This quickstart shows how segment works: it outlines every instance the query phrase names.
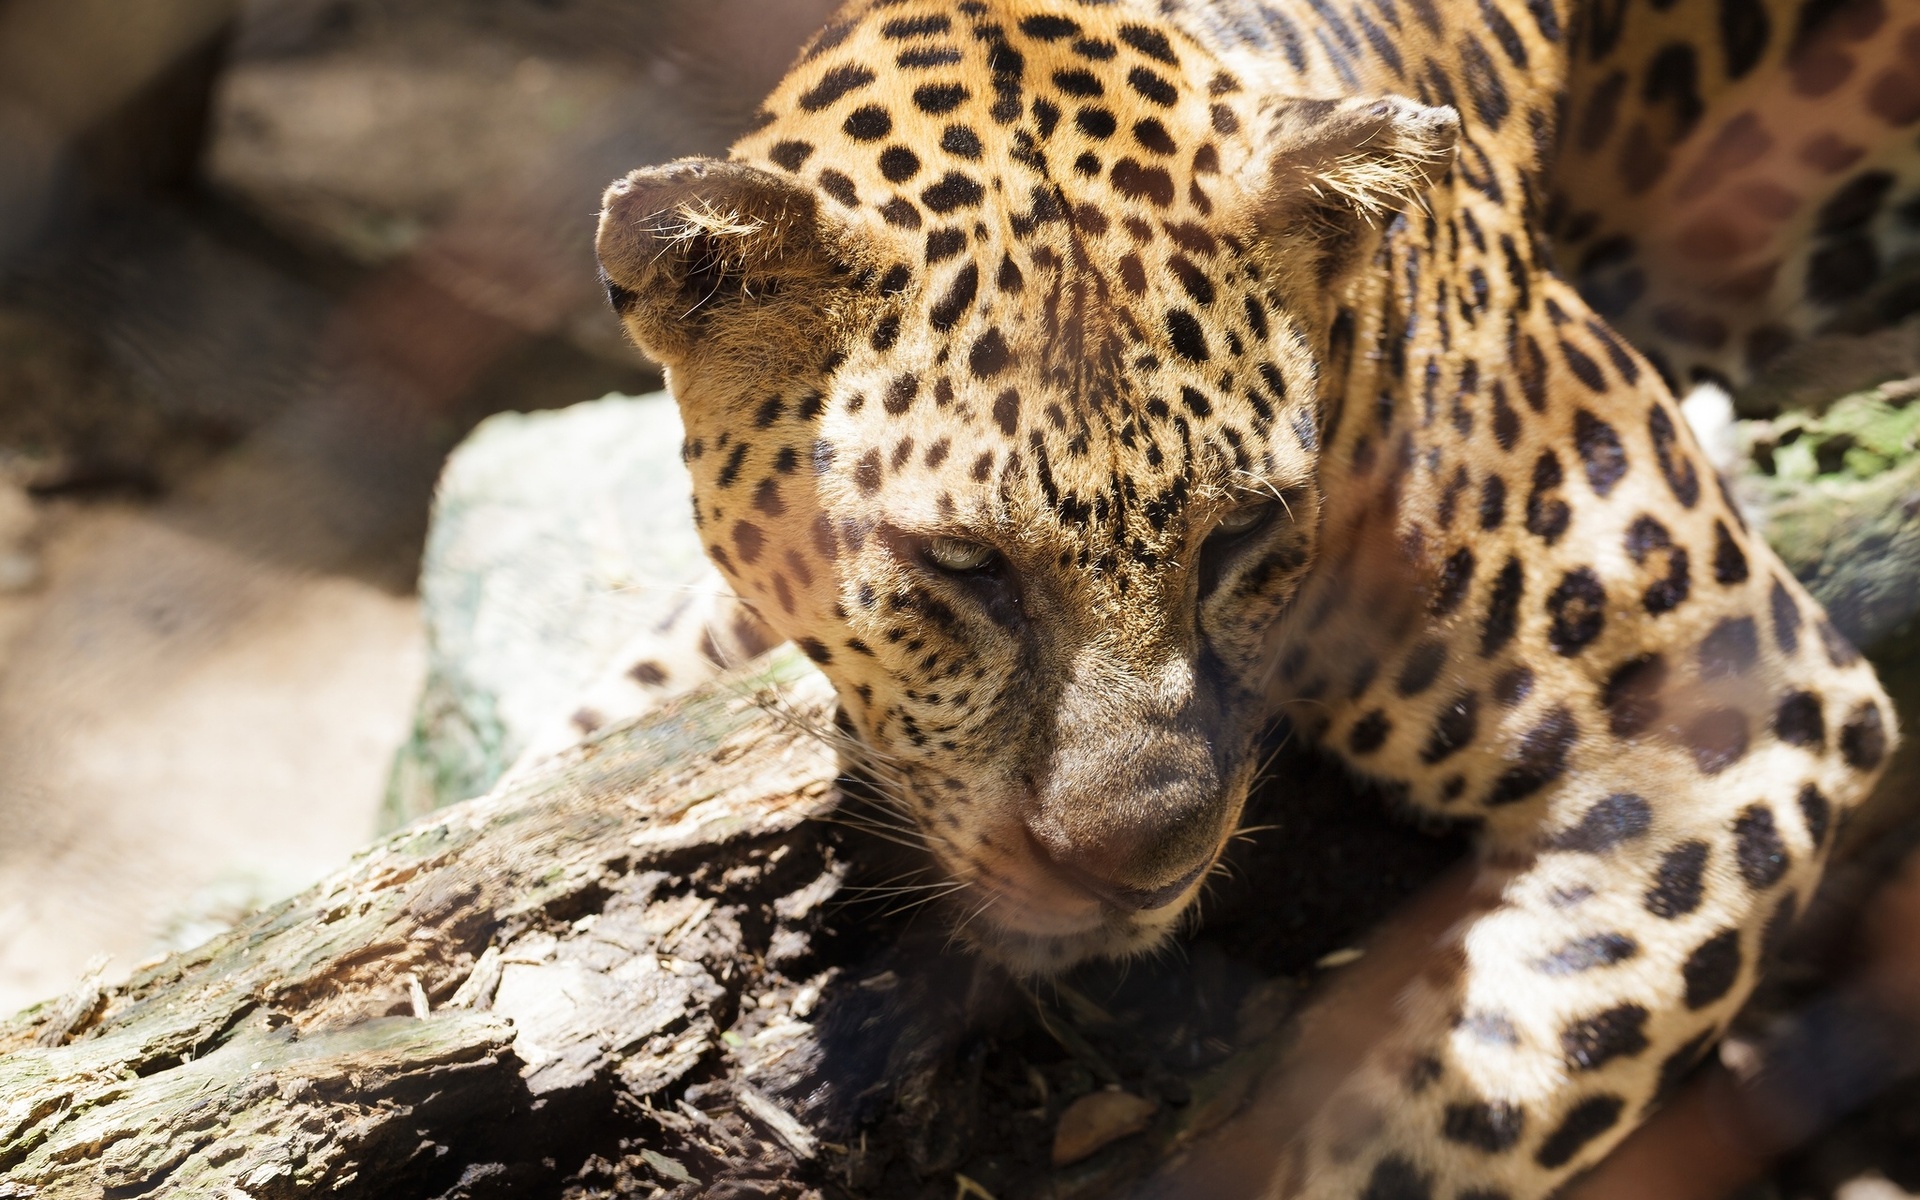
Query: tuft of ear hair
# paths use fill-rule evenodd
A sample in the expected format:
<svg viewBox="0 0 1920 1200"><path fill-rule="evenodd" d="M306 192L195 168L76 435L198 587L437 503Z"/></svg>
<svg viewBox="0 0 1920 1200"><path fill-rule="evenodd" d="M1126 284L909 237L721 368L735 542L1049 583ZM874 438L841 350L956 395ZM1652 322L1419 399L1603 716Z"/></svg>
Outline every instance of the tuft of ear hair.
<svg viewBox="0 0 1920 1200"><path fill-rule="evenodd" d="M774 173L739 163L694 158L634 171L605 190L596 241L601 275L610 301L632 337L648 354L669 367L679 364L715 326L748 307L780 301L815 286L830 285L846 276L813 190Z"/></svg>
<svg viewBox="0 0 1920 1200"><path fill-rule="evenodd" d="M1322 254L1321 277L1328 277L1349 263L1360 234L1392 214L1424 203L1427 191L1447 173L1453 163L1460 131L1460 115L1451 107L1423 105L1399 95L1331 100L1283 97L1270 101L1263 112L1265 153L1253 163L1257 176L1249 182L1257 203L1261 225L1275 237L1308 244Z"/></svg>

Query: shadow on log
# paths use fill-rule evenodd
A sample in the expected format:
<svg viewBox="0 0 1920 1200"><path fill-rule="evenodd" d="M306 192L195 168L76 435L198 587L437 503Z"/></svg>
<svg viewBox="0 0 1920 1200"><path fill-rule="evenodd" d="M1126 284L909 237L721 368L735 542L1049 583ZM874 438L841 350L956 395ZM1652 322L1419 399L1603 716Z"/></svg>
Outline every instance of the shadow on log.
<svg viewBox="0 0 1920 1200"><path fill-rule="evenodd" d="M117 988L89 983L0 1027L0 1196L440 1197L553 1196L1097 1196L1112 1193L1226 1118L1279 1047L1284 1016L1323 954L1343 947L1458 854L1460 843L1398 829L1333 769L1281 749L1287 811L1253 814L1235 875L1293 883L1279 898L1224 878L1208 900L1205 932L1132 969L1097 964L1033 991L952 946L947 922L915 918L913 893L888 882L904 863L836 783L838 763L816 731L832 722L831 691L795 654L779 654L633 725L608 731L492 794L436 813L371 848L334 876L194 951L143 969Z"/></svg>

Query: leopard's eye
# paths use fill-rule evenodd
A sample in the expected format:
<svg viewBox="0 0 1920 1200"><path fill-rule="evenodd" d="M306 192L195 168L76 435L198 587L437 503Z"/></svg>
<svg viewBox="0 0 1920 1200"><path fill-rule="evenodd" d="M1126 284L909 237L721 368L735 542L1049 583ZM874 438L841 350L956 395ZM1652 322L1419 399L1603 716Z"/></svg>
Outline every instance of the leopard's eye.
<svg viewBox="0 0 1920 1200"><path fill-rule="evenodd" d="M1217 523L1209 536L1234 537L1250 532L1264 523L1276 506L1270 500L1245 505L1230 511Z"/></svg>
<svg viewBox="0 0 1920 1200"><path fill-rule="evenodd" d="M926 559L938 569L957 574L981 571L995 562L997 555L993 548L983 544L945 536L938 536L931 539L925 550Z"/></svg>

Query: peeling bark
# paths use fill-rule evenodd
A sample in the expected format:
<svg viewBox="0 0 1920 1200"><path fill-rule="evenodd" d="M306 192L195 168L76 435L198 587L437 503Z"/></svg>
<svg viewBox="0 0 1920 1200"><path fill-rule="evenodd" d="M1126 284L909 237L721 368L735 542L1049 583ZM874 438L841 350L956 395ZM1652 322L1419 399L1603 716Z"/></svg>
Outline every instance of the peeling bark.
<svg viewBox="0 0 1920 1200"><path fill-rule="evenodd" d="M946 924L861 901L858 880L885 881L895 852L844 811L833 750L809 732L831 725L832 696L822 680L789 652L625 728L614 729L488 796L440 811L368 849L334 876L192 951L144 968L119 987L91 982L0 1027L0 1197L220 1197L783 1196L1105 1196L1226 1119L1276 1052L1303 975L1444 864L1459 846L1392 829L1338 774L1290 765L1288 809L1254 852L1247 877L1296 881L1283 902L1227 883L1209 904L1215 925L1180 954L1128 968L1096 967L1033 994L952 945ZM1077 1107L1072 1160L1054 1166L1055 1123L1076 1102L1107 1089L1134 1099ZM1370 903L1331 884L1358 855L1370 860ZM1088 1117L1109 1110L1123 1118L1106 1130Z"/></svg>
<svg viewBox="0 0 1920 1200"><path fill-rule="evenodd" d="M591 743L520 785L436 815L365 851L344 871L192 952L150 967L119 988L84 987L0 1029L0 1194L48 1197L244 1193L251 1196L439 1194L476 1169L482 1178L553 1175L541 1162L567 1153L595 1108L656 1101L714 1060L752 972L780 959L782 944L803 940L818 902L784 904L785 917L746 910L758 895L817 895L836 874L800 828L830 803L833 755L802 727L829 714L830 697L818 678L785 660L748 679ZM777 704L797 719L768 718Z"/></svg>

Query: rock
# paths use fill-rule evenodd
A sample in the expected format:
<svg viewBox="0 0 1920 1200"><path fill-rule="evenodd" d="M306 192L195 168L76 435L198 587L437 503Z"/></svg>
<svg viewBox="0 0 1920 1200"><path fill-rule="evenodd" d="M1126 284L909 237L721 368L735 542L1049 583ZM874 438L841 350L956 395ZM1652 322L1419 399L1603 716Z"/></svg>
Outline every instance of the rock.
<svg viewBox="0 0 1920 1200"><path fill-rule="evenodd" d="M1747 460L1735 486L1744 507L1759 519L1768 541L1829 611L1837 627L1860 646L1871 649L1903 631L1920 607L1920 446L1920 406L1904 388L1892 385L1840 398L1818 414L1791 412L1774 419L1742 422Z"/></svg>
<svg viewBox="0 0 1920 1200"><path fill-rule="evenodd" d="M395 758L382 821L391 828L434 808L483 793L542 731L563 720L599 671L635 631L659 623L686 599L708 569L692 524L688 480L679 458L681 430L676 404L664 393L638 398L613 396L547 413L498 415L482 423L448 459L437 493L419 584L429 649L428 673L411 738Z"/></svg>
<svg viewBox="0 0 1920 1200"><path fill-rule="evenodd" d="M1054 1167L1064 1166L1088 1157L1105 1146L1145 1130L1156 1112L1156 1104L1144 1098L1124 1091L1113 1090L1090 1093L1073 1102L1062 1114L1057 1124L1051 1158Z"/></svg>
<svg viewBox="0 0 1920 1200"><path fill-rule="evenodd" d="M1836 396L1858 375L1836 371L1825 393L1804 385L1794 407L1771 418L1737 421L1735 435L1742 451L1729 480L1739 506L1788 567L1826 609L1835 629L1870 656L1897 709L1910 722L1920 703L1920 511L1920 379L1896 379ZM1909 738L1898 748L1879 787L1849 826L1842 849L1868 845L1912 818L1920 791L1920 740ZM1816 359L1838 353L1829 343L1859 340L1839 338L1810 343L1806 353Z"/></svg>

